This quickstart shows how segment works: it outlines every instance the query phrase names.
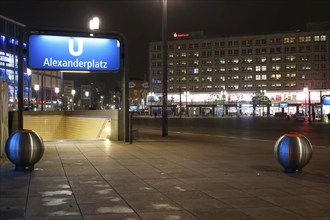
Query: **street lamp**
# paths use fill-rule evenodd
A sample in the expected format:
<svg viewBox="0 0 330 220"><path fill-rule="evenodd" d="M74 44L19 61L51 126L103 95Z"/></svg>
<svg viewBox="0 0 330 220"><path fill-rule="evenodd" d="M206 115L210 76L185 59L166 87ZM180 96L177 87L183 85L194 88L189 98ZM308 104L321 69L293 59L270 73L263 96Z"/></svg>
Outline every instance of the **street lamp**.
<svg viewBox="0 0 330 220"><path fill-rule="evenodd" d="M187 98L189 95L189 91L184 91L184 95L186 98L186 113L188 116L188 111Z"/></svg>
<svg viewBox="0 0 330 220"><path fill-rule="evenodd" d="M162 116L162 136L168 136L168 126L167 107L167 0L163 0L163 4L162 23L162 61L162 66L163 82L162 80L163 86L163 97Z"/></svg>
<svg viewBox="0 0 330 220"><path fill-rule="evenodd" d="M98 17L93 17L93 19L89 21L89 26L90 30L98 30L99 28L100 21ZM90 36L94 36L93 32L92 34L91 32Z"/></svg>
<svg viewBox="0 0 330 220"><path fill-rule="evenodd" d="M104 108L104 96L100 96L101 100L100 99L101 106L102 111Z"/></svg>
<svg viewBox="0 0 330 220"><path fill-rule="evenodd" d="M27 68L28 82L28 107L32 106L30 104L30 93L31 87L30 89L31 85L31 76L32 72L31 69Z"/></svg>
<svg viewBox="0 0 330 220"><path fill-rule="evenodd" d="M222 116L226 115L225 114L225 105L226 97L227 93L225 89L223 92L223 89L220 93L221 97L221 102L223 107L222 108Z"/></svg>
<svg viewBox="0 0 330 220"><path fill-rule="evenodd" d="M151 102L150 107L150 115L152 115L152 109L154 98L155 93L153 92L149 92L148 95L150 98L150 104Z"/></svg>
<svg viewBox="0 0 330 220"><path fill-rule="evenodd" d="M86 103L86 109L88 109L89 101L89 93L90 95L89 91L85 91L85 96L87 100L88 104L88 106Z"/></svg>
<svg viewBox="0 0 330 220"><path fill-rule="evenodd" d="M264 90L260 90L261 96L262 94L262 98L263 112L263 117L265 115L265 111L264 110L266 99L265 100L266 92L268 91Z"/></svg>
<svg viewBox="0 0 330 220"><path fill-rule="evenodd" d="M307 111L308 117L308 121L310 122L312 121L311 114L311 102L310 91L307 86L306 88L305 86L304 90L305 96L305 111ZM308 95L308 104L307 106L306 100L306 95ZM306 108L307 107L307 110Z"/></svg>
<svg viewBox="0 0 330 220"><path fill-rule="evenodd" d="M308 111L307 108L307 101L306 96L309 91L308 87L304 87L303 91L305 95L305 116L307 111Z"/></svg>
<svg viewBox="0 0 330 220"><path fill-rule="evenodd" d="M58 110L58 96L60 89L57 87L55 87L54 92L55 90L56 98L56 110Z"/></svg>
<svg viewBox="0 0 330 220"><path fill-rule="evenodd" d="M77 92L73 89L72 91L71 89L72 99L72 112L74 109L74 103L75 105L74 101L74 97L76 93Z"/></svg>
<svg viewBox="0 0 330 220"><path fill-rule="evenodd" d="M37 106L36 106L38 110L38 104L39 96L39 92L40 88L39 84L35 84L34 86L34 90L36 91L37 98L36 96L36 104Z"/></svg>
<svg viewBox="0 0 330 220"><path fill-rule="evenodd" d="M180 86L179 91L179 115L180 119L182 116L182 110L181 112L182 108L182 103L181 98L182 90Z"/></svg>

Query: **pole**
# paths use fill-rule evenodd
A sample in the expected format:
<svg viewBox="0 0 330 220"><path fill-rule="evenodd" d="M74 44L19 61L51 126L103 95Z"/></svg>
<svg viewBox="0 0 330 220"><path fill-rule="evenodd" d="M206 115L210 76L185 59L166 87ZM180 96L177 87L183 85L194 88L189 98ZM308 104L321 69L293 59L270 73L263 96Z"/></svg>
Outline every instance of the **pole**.
<svg viewBox="0 0 330 220"><path fill-rule="evenodd" d="M163 81L163 97L162 116L162 135L163 137L168 136L168 126L167 107L167 0L163 0L163 5L162 24L162 57L163 63L162 67Z"/></svg>
<svg viewBox="0 0 330 220"><path fill-rule="evenodd" d="M320 91L320 102L321 110L320 114L321 122L323 122L323 109L322 96L322 91Z"/></svg>
<svg viewBox="0 0 330 220"><path fill-rule="evenodd" d="M30 104L31 100L31 97L30 99L31 93L31 80L32 76L30 75L28 78L28 106L27 106L30 112L31 111L30 107L31 109L31 102Z"/></svg>
<svg viewBox="0 0 330 220"><path fill-rule="evenodd" d="M23 109L24 83L24 78L23 51L24 47L23 44L24 38L24 34L25 30L21 29L19 33L18 52L18 97L18 122L17 126L18 130L22 130L23 128Z"/></svg>
<svg viewBox="0 0 330 220"><path fill-rule="evenodd" d="M188 106L187 103L188 105L187 101L188 91L186 91L186 115L188 115Z"/></svg>
<svg viewBox="0 0 330 220"><path fill-rule="evenodd" d="M130 139L129 137L130 140L129 141L131 145L133 141L132 123L133 116L132 118L133 112L129 112L129 117L130 115L129 120L129 135Z"/></svg>
<svg viewBox="0 0 330 220"><path fill-rule="evenodd" d="M179 111L179 115L181 119L182 116L182 110L181 112L182 106L181 95L182 93L181 86L179 91L180 93L180 100Z"/></svg>
<svg viewBox="0 0 330 220"><path fill-rule="evenodd" d="M45 110L44 109L44 74L42 74L41 77L41 111Z"/></svg>
<svg viewBox="0 0 330 220"><path fill-rule="evenodd" d="M310 89L308 92L308 121L311 122L312 121L311 116L311 98Z"/></svg>
<svg viewBox="0 0 330 220"><path fill-rule="evenodd" d="M128 85L128 78L126 70L127 66L127 43L126 38L122 37L123 50L121 55L122 57L122 98L121 100L122 114L123 140L125 142L129 142L129 107L128 94L129 90Z"/></svg>

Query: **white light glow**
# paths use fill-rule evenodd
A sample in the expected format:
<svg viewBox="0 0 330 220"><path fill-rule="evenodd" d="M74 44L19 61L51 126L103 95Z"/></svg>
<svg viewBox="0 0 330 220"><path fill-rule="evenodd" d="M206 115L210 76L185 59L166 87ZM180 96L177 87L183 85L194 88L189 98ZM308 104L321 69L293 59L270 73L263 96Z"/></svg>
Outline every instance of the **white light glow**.
<svg viewBox="0 0 330 220"><path fill-rule="evenodd" d="M89 26L91 30L98 30L99 29L99 25L100 21L98 17L94 17L91 21L90 19Z"/></svg>
<svg viewBox="0 0 330 220"><path fill-rule="evenodd" d="M38 84L35 84L34 86L34 90L39 91L40 87Z"/></svg>

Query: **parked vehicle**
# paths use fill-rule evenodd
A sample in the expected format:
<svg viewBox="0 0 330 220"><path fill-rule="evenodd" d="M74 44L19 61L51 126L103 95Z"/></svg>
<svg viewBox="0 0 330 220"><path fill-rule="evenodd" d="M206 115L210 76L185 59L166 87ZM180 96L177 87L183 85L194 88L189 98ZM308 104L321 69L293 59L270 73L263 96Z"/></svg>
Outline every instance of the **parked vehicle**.
<svg viewBox="0 0 330 220"><path fill-rule="evenodd" d="M295 120L304 120L305 122L306 118L306 117L304 113L302 112L296 112L294 115Z"/></svg>
<svg viewBox="0 0 330 220"><path fill-rule="evenodd" d="M287 113L285 112L276 112L274 115L274 117L287 117Z"/></svg>

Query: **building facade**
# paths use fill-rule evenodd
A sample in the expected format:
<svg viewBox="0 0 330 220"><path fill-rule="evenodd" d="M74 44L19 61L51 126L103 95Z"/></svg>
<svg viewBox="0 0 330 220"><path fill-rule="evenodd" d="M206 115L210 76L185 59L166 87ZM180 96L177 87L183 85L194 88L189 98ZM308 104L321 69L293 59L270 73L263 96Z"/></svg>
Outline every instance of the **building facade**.
<svg viewBox="0 0 330 220"><path fill-rule="evenodd" d="M196 113L203 114L201 107L210 106L207 111L216 114L227 114L231 112L250 114L264 113L263 106L257 106L258 112L253 106L252 99L257 96L264 95L271 101L266 113L271 114L280 111L291 113L298 111L308 111L308 104L320 113L328 113L329 109L319 107L321 95L330 94L330 28L315 29L312 24L308 29L313 31L298 31L285 33L207 38L201 33L174 34L172 39L168 41L168 95L169 103L176 105L180 104L179 108L186 108L186 114L192 114ZM160 101L162 92L162 63L161 42L151 42L149 46L149 77L150 89ZM288 102L288 108L284 109L280 108L280 102Z"/></svg>
<svg viewBox="0 0 330 220"><path fill-rule="evenodd" d="M19 34L25 26L25 25L6 17L0 15L0 80L6 82L8 85L8 110L13 111L17 110L17 106L18 98L17 100L18 80L18 46ZM24 57L24 107L31 107L35 110L54 110L56 106L58 106L61 101L58 96L63 92L59 91L61 83L61 75L59 71L28 71L26 64L26 57ZM26 50L26 45L24 42L24 47Z"/></svg>

